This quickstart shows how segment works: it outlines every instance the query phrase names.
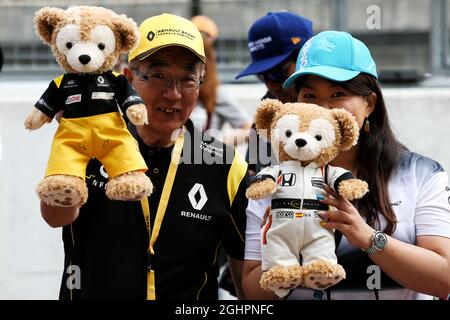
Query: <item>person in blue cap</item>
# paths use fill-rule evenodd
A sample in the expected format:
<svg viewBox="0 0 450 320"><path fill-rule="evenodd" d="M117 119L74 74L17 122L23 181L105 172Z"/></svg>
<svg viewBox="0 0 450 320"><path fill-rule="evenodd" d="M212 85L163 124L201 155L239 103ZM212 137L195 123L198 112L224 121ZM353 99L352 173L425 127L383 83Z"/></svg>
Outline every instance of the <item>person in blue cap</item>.
<svg viewBox="0 0 450 320"><path fill-rule="evenodd" d="M301 299L423 299L435 296L445 300L450 291L450 189L447 174L439 163L424 156L411 152L396 139L390 126L386 108L377 79L376 65L366 45L345 32L324 31L311 38L302 48L297 59L296 70L283 85L287 88L294 87L298 93L298 102L313 103L329 108L345 108L355 116L360 128L360 135L357 145L348 151L340 153L331 164L351 170L355 176L368 182L370 191L364 198L353 203L345 200L327 186L324 187L330 196L320 201L338 209L318 213L324 221L324 227L336 231L338 261L346 270L347 278L325 292L299 288L291 291L287 298ZM246 252L244 270L252 270L244 272L243 285L246 297L251 299L276 298L273 293L264 292L259 286L261 271L261 246L258 234L265 210L270 204L269 198L257 201L250 201L247 210Z"/></svg>
<svg viewBox="0 0 450 320"><path fill-rule="evenodd" d="M236 76L236 79L246 76L255 75L266 84L267 90L266 97L278 99L283 102L295 102L297 97L295 90L287 88L287 90L282 87L283 82L295 71L295 62L299 51L306 41L313 36L312 21L293 13L285 11L278 12L270 12L265 16L255 21L249 30L248 35L248 49L251 55L252 62Z"/></svg>
<svg viewBox="0 0 450 320"><path fill-rule="evenodd" d="M258 77L267 87L267 92L261 99L270 98L278 99L283 102L294 102L298 99L294 88L284 89L282 86L284 82L295 70L295 65L296 59L300 50L307 40L313 36L313 24L310 20L296 14L285 11L278 12L270 12L253 23L248 32L248 47L252 61L249 65L236 76L236 79L247 76L254 75ZM256 134L253 129L248 143L254 145L248 149L246 158L249 164L250 175L252 175L259 171L265 166L270 165L269 161L276 160L271 155L271 150L270 143L263 142ZM261 157L262 153L266 157Z"/></svg>

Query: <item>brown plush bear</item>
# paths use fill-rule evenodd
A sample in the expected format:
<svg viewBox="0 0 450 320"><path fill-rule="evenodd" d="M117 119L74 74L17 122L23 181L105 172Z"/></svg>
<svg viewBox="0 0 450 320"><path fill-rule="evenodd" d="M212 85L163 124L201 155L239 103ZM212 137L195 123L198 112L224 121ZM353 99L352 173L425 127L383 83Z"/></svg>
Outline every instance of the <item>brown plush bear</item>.
<svg viewBox="0 0 450 320"><path fill-rule="evenodd" d="M149 195L152 190L152 185L145 173L147 167L144 160L140 154L136 140L131 136L119 111L119 107L133 124L141 126L147 123L147 113L145 105L123 75L110 71L121 53L130 51L138 41L137 23L123 15L119 15L106 8L89 6L75 6L65 10L57 8L45 7L36 12L34 21L37 34L50 46L58 63L67 73L55 78L41 97L25 121L25 127L30 130L35 130L51 120L59 111L63 112L54 138L45 177L38 185L37 192L41 200L50 205L57 206L72 206L86 203L87 197L87 189L85 181L86 165L93 156L102 162L110 179L106 188L106 194L109 198L117 200L137 200Z"/></svg>
<svg viewBox="0 0 450 320"><path fill-rule="evenodd" d="M247 189L246 196L251 199L261 199L271 195L271 208L265 224L261 231L262 255L262 268L263 272L260 282L262 289L274 291L280 297L287 295L290 289L300 286L323 290L345 278L345 270L336 262L334 234L321 226L320 211L327 211L331 208L317 200L326 195L322 184L327 183L348 200L361 198L368 190L367 183L356 178L345 169L328 165L341 151L347 150L356 144L359 134L357 123L353 115L344 109L327 109L313 104L297 103L282 103L277 100L263 100L257 111L255 122L258 133L269 139L280 165L264 168L255 178L255 182Z"/></svg>

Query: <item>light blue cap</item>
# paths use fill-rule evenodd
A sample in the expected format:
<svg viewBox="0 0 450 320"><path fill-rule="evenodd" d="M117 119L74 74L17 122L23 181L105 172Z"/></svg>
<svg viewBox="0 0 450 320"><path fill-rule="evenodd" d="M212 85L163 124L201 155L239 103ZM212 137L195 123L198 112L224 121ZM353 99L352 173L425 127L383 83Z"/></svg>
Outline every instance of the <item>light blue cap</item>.
<svg viewBox="0 0 450 320"><path fill-rule="evenodd" d="M305 75L316 75L334 81L346 81L351 79L362 73L366 73L377 78L376 66L368 48L364 43L359 40L354 38L348 32L334 31L323 31L307 41L302 48L297 59L296 70L285 82L282 87L287 88L294 84L299 77Z"/></svg>

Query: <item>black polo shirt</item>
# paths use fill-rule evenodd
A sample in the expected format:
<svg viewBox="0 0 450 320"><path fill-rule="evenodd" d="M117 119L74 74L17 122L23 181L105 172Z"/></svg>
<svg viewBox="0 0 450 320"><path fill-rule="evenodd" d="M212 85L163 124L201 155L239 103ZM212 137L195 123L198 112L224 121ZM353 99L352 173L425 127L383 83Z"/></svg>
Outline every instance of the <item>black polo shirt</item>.
<svg viewBox="0 0 450 320"><path fill-rule="evenodd" d="M234 192L230 180L236 173L235 151L217 140L204 136L196 139L193 134L202 135L188 121L181 162L178 167L168 205L159 234L154 246L155 254L152 258L151 264L155 272L155 287L156 299L177 300L217 299L218 255L221 247L233 258L243 260L244 256L246 215L245 211L247 204L245 193L248 181L246 172L237 183ZM140 202L110 201L103 192L107 181L105 170L95 158L90 163L87 170L87 182L89 189L88 202L81 208L79 217L72 225L64 227L65 267L60 294L61 299L96 299L100 298L127 299L146 299L147 252L149 239ZM172 149L148 147L139 140L140 150L149 167L148 174L156 188L149 199L151 222L152 227L168 168ZM81 289L73 288L73 269L70 265L79 266L81 278ZM189 164L194 160L200 160L201 164ZM72 285L72 290L68 290L67 279ZM230 193L235 194L231 202ZM217 162L210 164L215 158Z"/></svg>
<svg viewBox="0 0 450 320"><path fill-rule="evenodd" d="M60 109L64 109L63 118L77 118L98 115L118 111L118 105L124 113L128 107L143 102L136 92L123 75L112 71L108 71L100 74L80 74L68 73L58 77L52 81L47 89L36 103L35 107L52 119Z"/></svg>

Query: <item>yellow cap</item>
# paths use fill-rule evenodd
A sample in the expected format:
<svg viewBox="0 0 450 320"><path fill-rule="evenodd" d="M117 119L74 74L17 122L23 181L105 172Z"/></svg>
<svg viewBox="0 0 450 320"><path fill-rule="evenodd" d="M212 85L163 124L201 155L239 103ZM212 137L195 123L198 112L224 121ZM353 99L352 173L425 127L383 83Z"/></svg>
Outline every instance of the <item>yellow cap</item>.
<svg viewBox="0 0 450 320"><path fill-rule="evenodd" d="M163 13L163 14L149 18L142 22L139 28L140 38L138 44L129 54L129 61L135 59L142 60L148 57L152 54L161 49L170 46L180 46L190 50L194 53L206 64L206 59L204 51L203 39L197 27L190 21L184 18L171 14Z"/></svg>
<svg viewBox="0 0 450 320"><path fill-rule="evenodd" d="M213 20L206 16L202 15L199 15L192 17L191 20L197 27L200 31L200 32L204 32L206 33L214 40L218 37L219 31L219 30L216 24Z"/></svg>

